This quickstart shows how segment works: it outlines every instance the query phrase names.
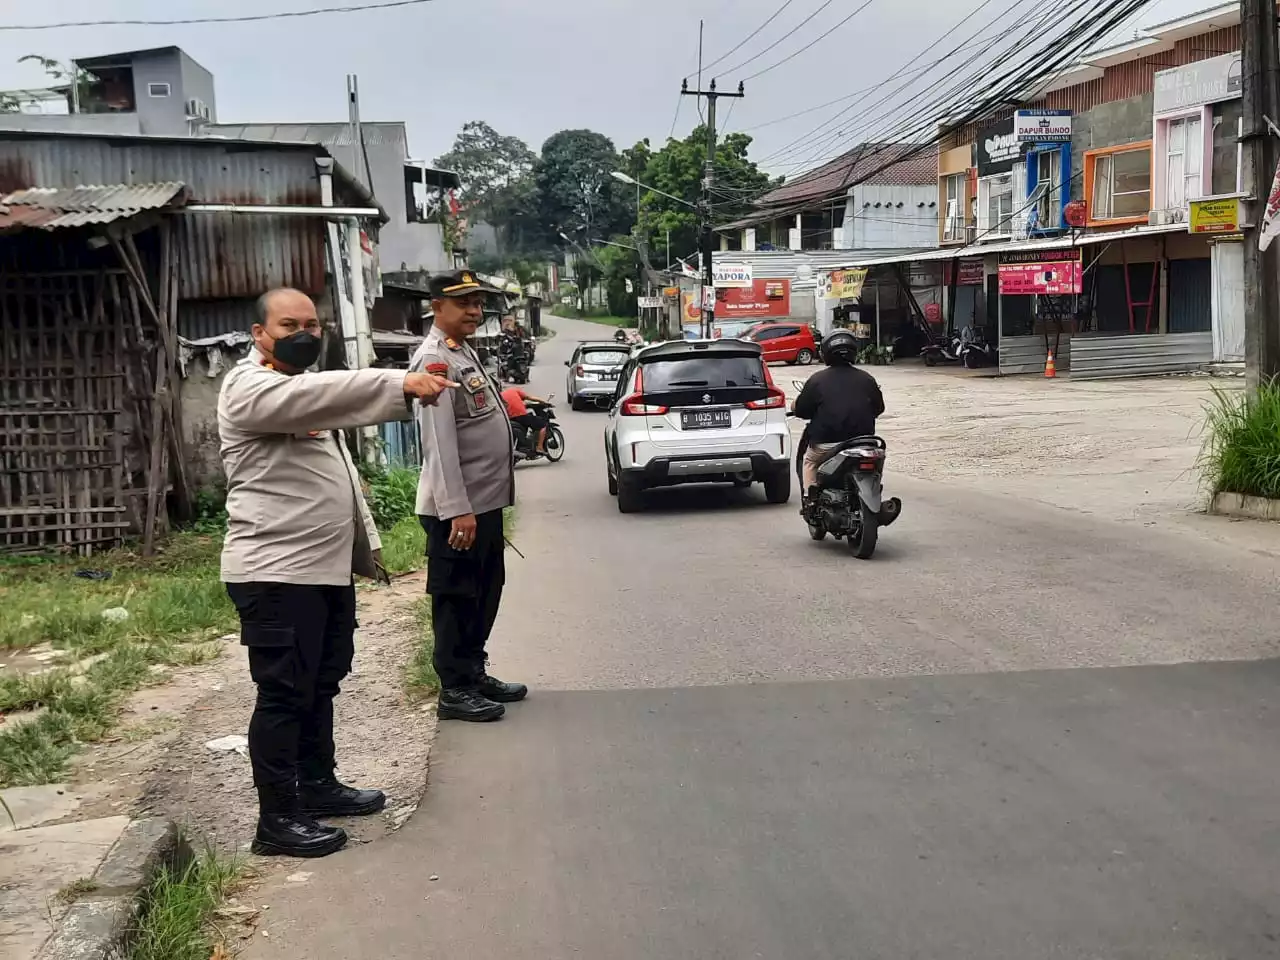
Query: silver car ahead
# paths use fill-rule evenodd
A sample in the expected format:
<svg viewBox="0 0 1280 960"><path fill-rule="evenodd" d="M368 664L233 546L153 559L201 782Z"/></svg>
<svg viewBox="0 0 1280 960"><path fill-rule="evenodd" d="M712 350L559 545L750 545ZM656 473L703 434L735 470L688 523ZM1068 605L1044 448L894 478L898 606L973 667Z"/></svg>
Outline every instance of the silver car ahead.
<svg viewBox="0 0 1280 960"><path fill-rule="evenodd" d="M610 342L582 342L575 350L573 356L565 363L569 368L566 381L566 390L573 410L578 411L589 405L606 408L615 391L619 375L629 358L630 349L627 345Z"/></svg>

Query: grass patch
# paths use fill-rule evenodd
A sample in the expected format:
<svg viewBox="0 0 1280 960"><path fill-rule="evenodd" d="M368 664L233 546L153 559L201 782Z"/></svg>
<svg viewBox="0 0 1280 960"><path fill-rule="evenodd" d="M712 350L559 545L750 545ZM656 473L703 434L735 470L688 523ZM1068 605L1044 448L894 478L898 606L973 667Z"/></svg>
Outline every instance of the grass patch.
<svg viewBox="0 0 1280 960"><path fill-rule="evenodd" d="M37 674L6 673L0 680L0 711L45 709L39 716L0 733L0 787L57 782L79 745L99 740L114 728L125 696L157 678L154 665L188 666L216 658L220 648L211 639L235 627L236 616L219 578L220 536L187 531L170 539L157 556L145 561L133 551L121 550L85 560L54 558L0 560L0 606L6 613L0 628L0 648L19 649L45 644L64 652L64 660L73 664ZM91 580L74 575L85 568L111 572L109 580ZM119 607L130 613L123 621L103 617L103 611Z"/></svg>
<svg viewBox="0 0 1280 960"><path fill-rule="evenodd" d="M425 534L416 516L400 521L381 534L383 563L389 574L396 575L418 570L425 566Z"/></svg>
<svg viewBox="0 0 1280 960"><path fill-rule="evenodd" d="M1273 379L1260 385L1256 391L1241 393L1214 387L1214 398L1207 406L1205 440L1197 465L1212 494L1227 492L1280 500L1280 379Z"/></svg>
<svg viewBox="0 0 1280 960"><path fill-rule="evenodd" d="M127 948L122 956L128 960L209 960L221 939L211 925L214 913L239 880L242 870L240 861L221 857L209 847L185 865L161 868L143 894L142 907L134 928L126 936Z"/></svg>

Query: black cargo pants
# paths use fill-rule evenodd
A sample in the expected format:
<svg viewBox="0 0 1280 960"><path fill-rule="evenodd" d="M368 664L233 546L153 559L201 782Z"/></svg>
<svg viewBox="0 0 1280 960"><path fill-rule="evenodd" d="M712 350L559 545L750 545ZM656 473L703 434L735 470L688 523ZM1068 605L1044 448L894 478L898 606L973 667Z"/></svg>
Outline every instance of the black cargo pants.
<svg viewBox="0 0 1280 960"><path fill-rule="evenodd" d="M332 777L336 765L333 735L333 702L353 664L355 619L355 585L340 587L259 582L227 584L227 591L240 616L242 642L248 649L250 673L257 686L257 698L248 733L250 760L262 812L288 813L296 808L298 780L311 781Z"/></svg>
<svg viewBox="0 0 1280 960"><path fill-rule="evenodd" d="M444 689L461 689L474 685L485 675L485 647L498 613L505 580L503 511L499 509L477 515L476 541L470 550L460 552L449 545L451 520L423 516L419 518L427 536L427 593L431 596L434 640L433 665Z"/></svg>

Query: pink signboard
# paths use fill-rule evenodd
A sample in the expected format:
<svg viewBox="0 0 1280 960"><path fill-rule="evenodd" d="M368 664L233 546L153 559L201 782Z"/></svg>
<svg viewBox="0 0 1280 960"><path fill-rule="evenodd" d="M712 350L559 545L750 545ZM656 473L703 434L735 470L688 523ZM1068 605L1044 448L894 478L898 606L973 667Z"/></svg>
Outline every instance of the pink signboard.
<svg viewBox="0 0 1280 960"><path fill-rule="evenodd" d="M998 268L1000 295L1064 295L1082 293L1083 266L1079 259L1070 260L1015 263L1001 263Z"/></svg>

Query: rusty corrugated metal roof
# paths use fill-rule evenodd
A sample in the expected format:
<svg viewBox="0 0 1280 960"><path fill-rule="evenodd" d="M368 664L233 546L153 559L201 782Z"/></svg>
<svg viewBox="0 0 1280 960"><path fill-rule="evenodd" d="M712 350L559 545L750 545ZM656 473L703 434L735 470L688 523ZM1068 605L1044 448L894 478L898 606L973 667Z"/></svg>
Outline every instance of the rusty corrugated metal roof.
<svg viewBox="0 0 1280 960"><path fill-rule="evenodd" d="M144 211L181 205L185 197L185 186L180 181L129 185L119 184L64 187L35 187L14 191L0 198L0 232L22 229L37 229L50 230L102 224L132 217Z"/></svg>

